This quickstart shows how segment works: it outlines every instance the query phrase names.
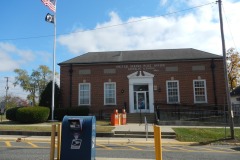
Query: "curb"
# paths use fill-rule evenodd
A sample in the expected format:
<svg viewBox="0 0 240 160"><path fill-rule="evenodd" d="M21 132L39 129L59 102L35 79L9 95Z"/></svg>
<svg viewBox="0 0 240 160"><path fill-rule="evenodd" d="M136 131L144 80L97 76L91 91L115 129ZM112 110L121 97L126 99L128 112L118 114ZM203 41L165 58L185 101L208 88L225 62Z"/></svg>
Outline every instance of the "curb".
<svg viewBox="0 0 240 160"><path fill-rule="evenodd" d="M126 139L110 139L113 137L104 137L104 139L100 139L96 138L96 143L105 144L154 144L154 139L145 140L141 139L130 139L132 138ZM25 142L51 142L51 137L31 137L15 135L15 137L1 137L0 135L0 141L8 141ZM172 142L171 139L162 139L162 146L180 145L191 146L198 146L207 145L205 144L200 144L202 143L196 142L184 142L176 141ZM240 143L229 143L225 142L227 143L222 143L216 145L232 145L240 146ZM214 143L210 144L207 144L208 145L215 145ZM57 142L57 140L59 139L55 138L55 142Z"/></svg>
<svg viewBox="0 0 240 160"><path fill-rule="evenodd" d="M25 131L0 131L0 135L13 135L20 136L18 135L23 136L51 136L51 132L41 132ZM112 132L97 132L96 135L96 137L114 137L114 133ZM55 136L57 136L57 132L56 131Z"/></svg>
<svg viewBox="0 0 240 160"><path fill-rule="evenodd" d="M140 139L113 139L106 137L104 138L106 139L100 139L96 138L96 143L105 144L154 144L154 139L149 139L148 141ZM15 137L1 137L0 135L0 141L8 141L25 142L51 142L51 137L33 137L23 136L15 135ZM173 145L201 145L197 142L171 142L171 140L166 139L162 140L162 146ZM59 139L55 138L55 142L57 142L57 140Z"/></svg>

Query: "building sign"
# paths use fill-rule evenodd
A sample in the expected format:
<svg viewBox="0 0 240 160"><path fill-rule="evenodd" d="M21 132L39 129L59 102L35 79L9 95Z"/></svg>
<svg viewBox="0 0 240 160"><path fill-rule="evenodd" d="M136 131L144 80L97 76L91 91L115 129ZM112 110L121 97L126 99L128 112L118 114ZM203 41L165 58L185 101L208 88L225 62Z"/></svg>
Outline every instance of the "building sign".
<svg viewBox="0 0 240 160"><path fill-rule="evenodd" d="M165 64L134 64L130 65L118 65L117 64L116 69L126 69L130 71L146 70L152 70L156 71L155 70L157 71L161 68L165 67Z"/></svg>

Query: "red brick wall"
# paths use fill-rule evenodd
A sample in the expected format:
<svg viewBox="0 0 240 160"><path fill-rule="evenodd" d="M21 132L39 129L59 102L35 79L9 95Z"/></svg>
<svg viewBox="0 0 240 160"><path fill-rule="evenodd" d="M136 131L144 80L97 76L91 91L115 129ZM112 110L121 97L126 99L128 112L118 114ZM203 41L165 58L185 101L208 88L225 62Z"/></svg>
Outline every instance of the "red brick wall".
<svg viewBox="0 0 240 160"><path fill-rule="evenodd" d="M131 65L140 65L143 71L149 72L154 75L153 81L157 88L161 87L161 91L154 91L154 101L165 103L167 102L166 87L166 80L171 80L171 77L174 77L174 80L179 80L180 103L185 104L194 104L193 89L193 80L197 80L200 75L201 79L206 79L207 90L207 94L208 104L211 105L215 103L214 98L213 80L211 66L211 60L204 60L200 61L186 61L164 62L156 62L154 63L150 62L129 64L131 63L119 64L104 64L82 65L73 65L72 82L72 107L78 107L78 87L79 83L83 83L84 81L87 83L91 83L91 111L95 113L99 113L99 110L104 110L116 108L122 108L124 102L127 102L127 107L129 107L129 81L127 76L135 72L139 69L135 68ZM223 68L223 64L222 60L214 60L215 66L215 79L217 102L220 105L224 103L225 95L224 75ZM70 75L69 73L70 65L61 65L60 84L62 95L62 107L69 107L70 95ZM104 82L109 82L109 78L112 82L116 82L117 106L104 106ZM82 69L91 69L91 75L80 75L78 71ZM205 71L192 71L192 66L201 66L205 66ZM174 67L178 65L178 71L173 72L165 71L165 67ZM104 74L104 69L116 69L116 74ZM120 93L123 88L125 90L124 94Z"/></svg>

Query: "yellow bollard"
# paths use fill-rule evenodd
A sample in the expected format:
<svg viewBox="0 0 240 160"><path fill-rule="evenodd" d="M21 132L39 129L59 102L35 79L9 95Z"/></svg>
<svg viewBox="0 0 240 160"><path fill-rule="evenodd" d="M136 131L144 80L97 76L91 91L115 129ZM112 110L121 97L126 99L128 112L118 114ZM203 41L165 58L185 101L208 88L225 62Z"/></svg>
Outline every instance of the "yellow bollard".
<svg viewBox="0 0 240 160"><path fill-rule="evenodd" d="M156 160L162 160L162 149L161 134L161 130L160 126L153 125L155 126L153 126L154 128L154 136L155 148L155 152Z"/></svg>
<svg viewBox="0 0 240 160"><path fill-rule="evenodd" d="M51 141L50 156L50 160L54 160L55 150L55 136L56 128L56 124L53 124L52 126L51 137Z"/></svg>
<svg viewBox="0 0 240 160"><path fill-rule="evenodd" d="M58 138L57 149L57 160L60 160L60 156L61 142L61 125L59 122L58 127L58 135L57 133Z"/></svg>

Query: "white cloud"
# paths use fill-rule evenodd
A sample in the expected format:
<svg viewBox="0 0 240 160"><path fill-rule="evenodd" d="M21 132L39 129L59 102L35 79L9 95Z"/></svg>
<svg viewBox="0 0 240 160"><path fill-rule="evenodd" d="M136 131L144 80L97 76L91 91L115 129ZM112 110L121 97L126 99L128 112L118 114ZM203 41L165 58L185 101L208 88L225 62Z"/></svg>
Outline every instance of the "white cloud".
<svg viewBox="0 0 240 160"><path fill-rule="evenodd" d="M63 35L58 38L58 42L62 45L67 47L69 51L75 54L80 54L84 52L97 51L123 50L144 49L159 49L182 48L194 48L218 54L222 54L221 39L218 12L218 4L212 4L192 10L192 12L186 12L180 15L171 15L163 17L153 18L155 17L132 17L125 21L121 20L117 13L113 12L109 13L110 20L106 22L97 24L94 31L86 31L81 28L74 30L75 33L68 35ZM240 17L238 13L240 6L240 2L235 2L227 1L224 5L227 15L229 23L236 44L240 42L240 34L239 25ZM227 49L232 47L233 41L228 31L225 33L226 47ZM199 5L194 0L184 1L189 6ZM211 2L208 0L204 0L203 4ZM166 4L166 0L161 3ZM114 27L110 27L108 26L118 25ZM124 25L117 24L129 23ZM130 23L137 20L138 22ZM225 31L227 26L225 24ZM96 29L98 28L104 28L102 29Z"/></svg>
<svg viewBox="0 0 240 160"><path fill-rule="evenodd" d="M160 4L163 6L166 5L166 4L168 0L160 0Z"/></svg>
<svg viewBox="0 0 240 160"><path fill-rule="evenodd" d="M8 87L9 87L8 91L8 95L22 97L20 98L26 99L26 98L28 94L27 92L23 91L23 89L18 85L14 86L16 85L13 84L15 80L16 79L12 76L9 77L8 75ZM0 92L1 90L0 95L0 102L6 95L6 91L7 79L3 77L0 77L0 89L1 87Z"/></svg>
<svg viewBox="0 0 240 160"><path fill-rule="evenodd" d="M13 45L9 43L0 43L0 57L1 61L0 66L0 71L12 71L17 68L18 68L23 64L25 64L29 62L34 60L35 57L34 56L32 52L33 51L23 50L17 48Z"/></svg>
<svg viewBox="0 0 240 160"><path fill-rule="evenodd" d="M9 71L19 67L19 65L12 59L11 58L8 54L0 50L0 57L1 61L0 66L0 72L5 71Z"/></svg>

